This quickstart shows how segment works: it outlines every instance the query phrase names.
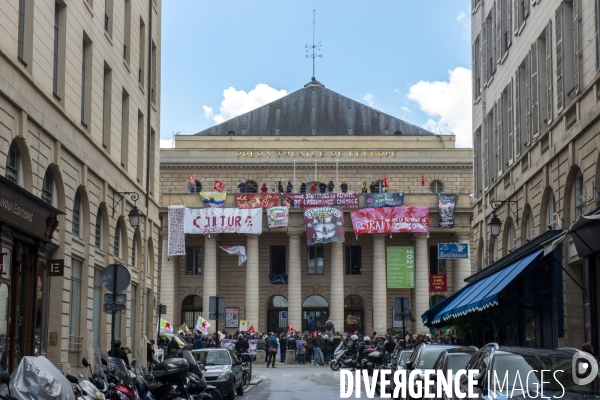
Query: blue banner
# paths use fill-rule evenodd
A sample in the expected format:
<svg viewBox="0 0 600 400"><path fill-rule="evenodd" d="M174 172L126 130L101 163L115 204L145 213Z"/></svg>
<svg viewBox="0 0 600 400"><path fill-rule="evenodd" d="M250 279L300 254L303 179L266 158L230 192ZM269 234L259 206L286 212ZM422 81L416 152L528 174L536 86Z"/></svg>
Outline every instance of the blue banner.
<svg viewBox="0 0 600 400"><path fill-rule="evenodd" d="M286 274L269 274L270 279L272 284L277 285L287 285L288 283L288 275Z"/></svg>
<svg viewBox="0 0 600 400"><path fill-rule="evenodd" d="M469 258L469 247L468 243L439 243L438 246L438 259L464 259Z"/></svg>
<svg viewBox="0 0 600 400"><path fill-rule="evenodd" d="M365 194L364 196L367 208L375 208L389 206L403 206L404 197L404 193L389 193L385 193L371 194Z"/></svg>

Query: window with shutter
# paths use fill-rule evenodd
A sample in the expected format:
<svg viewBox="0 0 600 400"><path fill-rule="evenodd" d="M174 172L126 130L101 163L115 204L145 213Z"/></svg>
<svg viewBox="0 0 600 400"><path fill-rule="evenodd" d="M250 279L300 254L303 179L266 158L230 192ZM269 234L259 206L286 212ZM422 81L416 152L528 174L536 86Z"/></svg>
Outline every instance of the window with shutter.
<svg viewBox="0 0 600 400"><path fill-rule="evenodd" d="M498 117L497 108L497 101L495 101L491 112L490 125L490 132L492 132L490 147L491 145L491 154L492 152L491 163L492 163L490 167L491 171L492 181L495 181L496 175L497 170L498 172L497 163L498 151L497 147L498 139L498 128L497 115Z"/></svg>
<svg viewBox="0 0 600 400"><path fill-rule="evenodd" d="M514 145L515 153L515 158L518 158L520 156L521 144L521 120L522 116L521 111L521 67L518 67L515 74L515 126L514 135L515 147Z"/></svg>
<svg viewBox="0 0 600 400"><path fill-rule="evenodd" d="M545 49L546 63L545 67L546 79L546 124L547 126L552 122L553 118L553 104L552 81L552 39L551 35L552 29L552 24L550 20L545 30Z"/></svg>
<svg viewBox="0 0 600 400"><path fill-rule="evenodd" d="M513 81L511 77L511 81L507 87L507 124L506 131L507 129L507 139L508 137L507 147L508 165L512 165L514 158L514 148L513 115Z"/></svg>
<svg viewBox="0 0 600 400"><path fill-rule="evenodd" d="M599 33L600 27L600 20L599 22L600 14L599 16L600 10L600 0L594 0L595 10L595 16L594 20L595 24L595 50L596 70L600 72L600 37Z"/></svg>
<svg viewBox="0 0 600 400"><path fill-rule="evenodd" d="M473 141L474 151L474 161L473 172L474 192L475 198L479 198L479 184L478 180L481 161L479 157L480 151L480 140L481 130L482 129L478 128L475 133Z"/></svg>
<svg viewBox="0 0 600 400"><path fill-rule="evenodd" d="M519 26L518 5L521 0L512 0L513 2L513 8L512 12L513 18L513 30L515 37L517 33L519 28Z"/></svg>
<svg viewBox="0 0 600 400"><path fill-rule="evenodd" d="M557 109L560 114L564 107L564 92L563 69L563 58L564 60L562 37L562 22L564 3L562 2L555 12L555 23L556 57L556 81L557 103Z"/></svg>
<svg viewBox="0 0 600 400"><path fill-rule="evenodd" d="M488 41L489 49L489 53L488 55L489 59L490 77L495 73L496 67L496 23L495 12L496 8L495 7L490 11L489 20L489 26L488 30L489 36Z"/></svg>
<svg viewBox="0 0 600 400"><path fill-rule="evenodd" d="M484 84L488 79L487 62L488 57L487 54L487 19L482 25L482 70Z"/></svg>
<svg viewBox="0 0 600 400"><path fill-rule="evenodd" d="M496 165L497 174L498 176L502 175L503 169L503 131L503 109L504 93L501 93L500 97L497 104L495 112L496 116L497 124L496 136L495 143L497 152Z"/></svg>
<svg viewBox="0 0 600 400"><path fill-rule="evenodd" d="M574 95L578 95L580 92L580 25L579 21L580 7L580 0L573 0L573 22L572 26L573 32L573 81Z"/></svg>
<svg viewBox="0 0 600 400"><path fill-rule="evenodd" d="M503 52L502 49L502 38L503 34L502 25L502 12L501 8L502 0L495 0L494 6L495 12L495 34L496 38L495 42L496 50L495 52L496 62L499 63L502 57Z"/></svg>
<svg viewBox="0 0 600 400"><path fill-rule="evenodd" d="M512 27L512 6L513 0L506 0L505 6L506 20L505 27L506 47L507 51L510 46L512 42L512 35L511 31Z"/></svg>
<svg viewBox="0 0 600 400"><path fill-rule="evenodd" d="M531 67L530 63L531 57L531 53L528 53L526 57L525 66L525 123L524 130L525 136L524 145L529 147L531 136Z"/></svg>
<svg viewBox="0 0 600 400"><path fill-rule="evenodd" d="M484 189L487 189L489 186L489 138L488 140L490 134L488 120L489 122L490 114L488 114L484 119L484 130L483 134L484 146L484 156L483 154L484 162L484 172L483 170L484 178Z"/></svg>
<svg viewBox="0 0 600 400"><path fill-rule="evenodd" d="M531 92L530 98L531 104L531 111L530 115L531 121L531 136L528 138L528 142L532 137L536 138L540 131L539 116L539 91L538 60L539 56L538 49L538 40L535 40L531 45L530 59L531 65L530 69L531 73L531 80L530 84Z"/></svg>

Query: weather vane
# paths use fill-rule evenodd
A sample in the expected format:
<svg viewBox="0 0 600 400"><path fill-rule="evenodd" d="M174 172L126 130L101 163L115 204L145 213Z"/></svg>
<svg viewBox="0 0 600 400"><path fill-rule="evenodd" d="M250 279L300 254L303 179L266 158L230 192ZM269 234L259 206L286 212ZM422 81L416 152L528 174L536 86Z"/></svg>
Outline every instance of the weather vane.
<svg viewBox="0 0 600 400"><path fill-rule="evenodd" d="M312 46L310 45L305 45L306 51L305 58L312 58L313 70L312 78L314 81L315 77L315 60L317 57L320 58L323 56L320 54L315 54L315 50L320 51L321 49L321 42L319 42L315 44L315 10L313 10L313 41ZM309 54L310 51L313 54Z"/></svg>

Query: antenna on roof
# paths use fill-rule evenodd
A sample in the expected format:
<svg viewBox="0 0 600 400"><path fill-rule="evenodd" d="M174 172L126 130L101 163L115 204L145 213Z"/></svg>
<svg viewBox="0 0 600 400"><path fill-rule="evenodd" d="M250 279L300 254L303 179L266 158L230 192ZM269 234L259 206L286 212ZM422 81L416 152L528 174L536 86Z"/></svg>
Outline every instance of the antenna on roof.
<svg viewBox="0 0 600 400"><path fill-rule="evenodd" d="M305 45L306 51L305 58L312 58L312 64L313 68L312 79L314 82L315 78L315 58L322 58L322 54L315 54L315 48L317 51L321 51L321 42L319 42L315 44L315 10L313 10L313 39L312 46L308 45ZM312 54L309 54L309 51L312 51Z"/></svg>

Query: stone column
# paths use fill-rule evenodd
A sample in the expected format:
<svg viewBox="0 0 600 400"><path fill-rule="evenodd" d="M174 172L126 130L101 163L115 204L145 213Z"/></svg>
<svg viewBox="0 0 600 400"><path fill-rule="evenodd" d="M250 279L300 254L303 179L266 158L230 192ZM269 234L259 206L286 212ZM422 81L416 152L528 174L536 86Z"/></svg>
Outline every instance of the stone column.
<svg viewBox="0 0 600 400"><path fill-rule="evenodd" d="M302 286L301 279L302 275L301 268L301 250L300 239L301 231L293 231L288 231L289 243L289 257L288 278L288 324L294 328L301 331L302 327Z"/></svg>
<svg viewBox="0 0 600 400"><path fill-rule="evenodd" d="M174 323L174 315L175 301L177 297L177 294L175 290L175 256L168 256L168 234L163 235L163 241L161 267L161 280L160 303L167 306L167 313L160 317L171 323Z"/></svg>
<svg viewBox="0 0 600 400"><path fill-rule="evenodd" d="M455 292L461 289L466 286L465 279L471 275L471 261L470 257L465 259L458 259L454 260L453 281L453 291ZM470 233L458 233L458 243L469 243L469 251L471 250Z"/></svg>
<svg viewBox="0 0 600 400"><path fill-rule="evenodd" d="M331 269L331 287L330 302L329 315L334 323L336 331L343 332L344 324L344 271L343 254L344 246L343 242L332 242Z"/></svg>
<svg viewBox="0 0 600 400"><path fill-rule="evenodd" d="M423 328L423 324L421 318L422 314L426 312L429 308L429 271L428 250L427 237L425 233L417 233L413 235L416 237L415 250L415 288L414 305L410 306L416 321L416 327L417 331L424 333L427 328Z"/></svg>
<svg viewBox="0 0 600 400"><path fill-rule="evenodd" d="M211 238L205 234L204 257L203 286L203 316L211 325L211 329L208 331L216 331L216 320L209 320L209 297L217 295L217 241L218 235L213 234Z"/></svg>
<svg viewBox="0 0 600 400"><path fill-rule="evenodd" d="M254 234L247 234L247 250L246 273L246 306L245 318L248 322L249 326L254 326L255 330L258 330L259 316L259 255L258 236Z"/></svg>
<svg viewBox="0 0 600 400"><path fill-rule="evenodd" d="M373 244L373 330L380 334L384 334L388 327L389 322L387 318L387 291L386 268L386 259L385 234L375 234L373 237L374 246ZM370 333L370 329L365 326L365 333ZM364 312L369 313L368 309Z"/></svg>

